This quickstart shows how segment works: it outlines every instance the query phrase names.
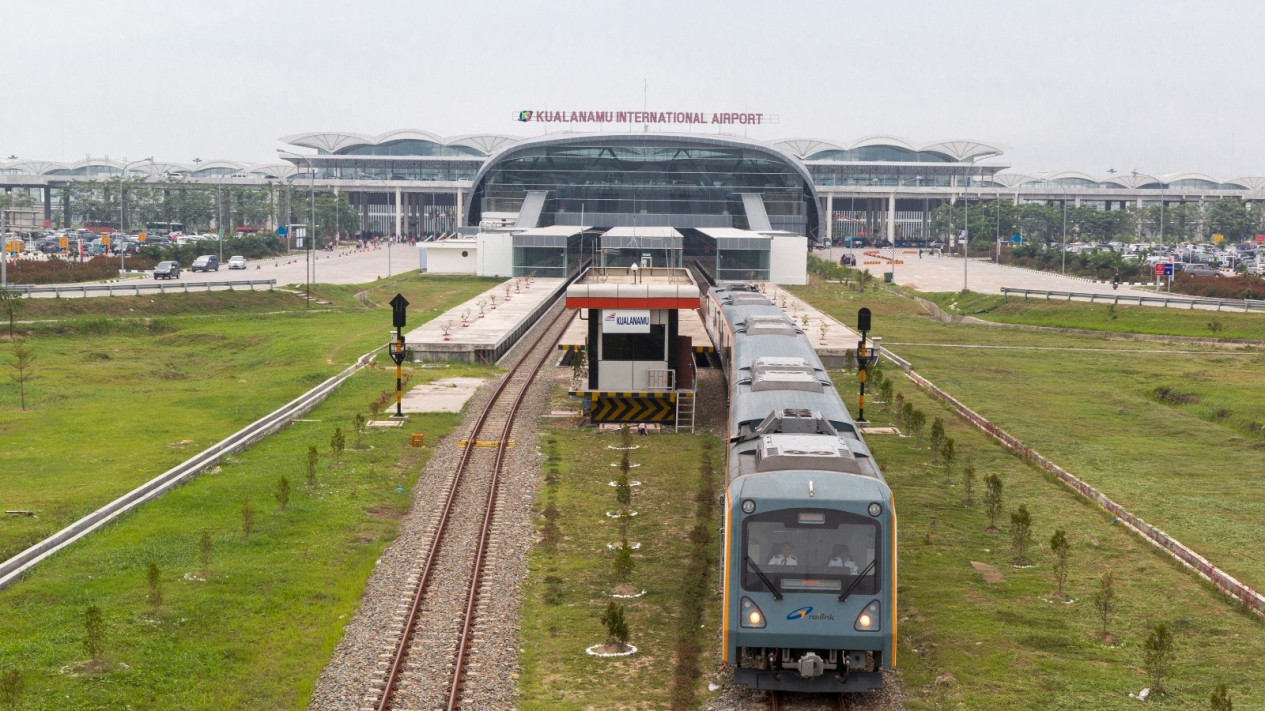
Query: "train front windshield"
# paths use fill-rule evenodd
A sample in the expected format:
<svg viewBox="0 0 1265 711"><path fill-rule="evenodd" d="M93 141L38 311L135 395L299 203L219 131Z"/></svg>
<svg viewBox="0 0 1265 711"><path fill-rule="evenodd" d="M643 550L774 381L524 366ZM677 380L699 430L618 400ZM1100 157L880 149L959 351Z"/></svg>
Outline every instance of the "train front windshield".
<svg viewBox="0 0 1265 711"><path fill-rule="evenodd" d="M742 534L743 553L752 565L743 560L742 586L747 591L767 591L768 587L759 573L778 587L780 592L817 592L838 594L852 586L859 576L864 576L853 590L853 594L872 594L878 591L879 559L879 525L873 518L841 511L820 509L788 509L751 515L744 520Z"/></svg>

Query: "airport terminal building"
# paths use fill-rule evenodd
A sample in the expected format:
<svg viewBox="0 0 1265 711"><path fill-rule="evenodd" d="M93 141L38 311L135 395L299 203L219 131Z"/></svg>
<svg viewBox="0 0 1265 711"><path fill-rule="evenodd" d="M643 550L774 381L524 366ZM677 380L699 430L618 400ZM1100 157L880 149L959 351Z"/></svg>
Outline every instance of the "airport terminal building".
<svg viewBox="0 0 1265 711"><path fill-rule="evenodd" d="M1265 177L1218 178L1194 173L1153 176L1134 173L1101 177L1073 171L1033 175L1007 171L1000 145L964 139L921 144L893 136L875 136L849 142L803 138L769 141L710 131L687 126L639 126L593 133L555 132L528 138L506 135L441 136L418 130L397 130L374 136L329 131L285 136L276 162L252 163L222 160L175 163L89 158L71 164L11 157L0 161L0 189L28 193L50 226L75 225L67 188L76 181L111 181L124 176L174 189L190 185L270 188L285 185L345 194L359 216L355 231L415 237L497 235L492 253L464 257L498 273L518 267L559 268L558 257L540 260L549 249L600 256L619 249L644 252L652 267L684 255L711 254L717 268L727 268L717 251L724 251L734 272L769 274L775 239L788 249L793 237L810 245L846 235L867 235L880 242L930 238L930 212L945 202L1006 200L1089 205L1100 209L1207 201L1227 198L1265 200ZM625 236L597 252L594 247L611 228L622 228ZM284 221L278 206L273 223Z"/></svg>

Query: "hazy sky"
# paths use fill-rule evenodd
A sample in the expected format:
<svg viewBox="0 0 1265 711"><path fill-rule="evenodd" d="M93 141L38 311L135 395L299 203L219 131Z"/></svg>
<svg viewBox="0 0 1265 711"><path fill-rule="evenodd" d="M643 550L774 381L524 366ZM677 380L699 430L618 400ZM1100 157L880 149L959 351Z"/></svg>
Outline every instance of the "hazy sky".
<svg viewBox="0 0 1265 711"><path fill-rule="evenodd" d="M759 111L778 115L781 123L750 129L754 139L809 137L847 142L873 134L899 135L916 143L965 138L1004 145L1003 163L1023 171L1200 171L1220 177L1265 174L1265 1L1157 0L783 2L776 0L581 2L459 0L450 2L171 0L4 2L0 3L4 65L0 111L0 156L71 161L86 157L271 161L283 135L321 130L372 133L415 127L443 135L474 133L538 135L542 127L515 122L519 109L641 109L645 86L649 108L667 111Z"/></svg>

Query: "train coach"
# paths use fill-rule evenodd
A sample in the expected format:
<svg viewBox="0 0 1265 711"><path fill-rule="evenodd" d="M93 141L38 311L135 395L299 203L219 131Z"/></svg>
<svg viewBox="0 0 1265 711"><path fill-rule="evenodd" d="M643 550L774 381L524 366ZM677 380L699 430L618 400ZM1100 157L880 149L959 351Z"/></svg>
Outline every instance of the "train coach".
<svg viewBox="0 0 1265 711"><path fill-rule="evenodd" d="M704 302L704 319L728 377L730 412L723 560L724 590L723 640L725 661L734 666L736 682L757 689L817 692L857 692L882 687L884 671L894 669L896 641L896 520L891 493L852 419L808 340L789 317L751 286L710 288Z"/></svg>

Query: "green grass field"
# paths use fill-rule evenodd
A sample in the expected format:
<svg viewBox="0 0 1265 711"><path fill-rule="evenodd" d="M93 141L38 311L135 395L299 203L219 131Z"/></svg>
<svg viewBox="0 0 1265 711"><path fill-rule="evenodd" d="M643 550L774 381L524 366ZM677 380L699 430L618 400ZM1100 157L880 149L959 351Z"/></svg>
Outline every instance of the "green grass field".
<svg viewBox="0 0 1265 711"><path fill-rule="evenodd" d="M350 288L330 287L333 308L307 312L298 298L280 293L252 292L30 301L23 313L26 344L36 353L35 379L27 384L27 410L21 410L17 384L12 381L8 344L0 344L5 375L0 388L0 509L36 511L37 517L6 517L0 524L0 558L5 558L173 466L310 389L382 343L391 321L388 308L369 309L351 296ZM383 305L397 290L418 306L410 310L410 324L418 324L488 287L488 280L430 277L403 281L365 295ZM106 316L82 313L94 302ZM112 317L124 309L135 317Z"/></svg>
<svg viewBox="0 0 1265 711"><path fill-rule="evenodd" d="M0 595L0 670L20 668L26 689L18 709L223 708L303 708L381 551L395 536L428 450L409 448L409 433L424 432L432 443L456 426L460 416L449 414L411 416L407 429L370 429L358 444L353 419L395 388L395 368L382 356L301 421L62 552ZM410 324L420 324L448 305L488 288L488 280L415 277L362 289L330 288L328 308L308 311L295 297L215 294L214 298L169 296L160 320L48 314L22 327L28 342L41 353L41 379L32 384L30 409L0 411L6 447L0 453L0 498L37 509L40 519L5 517L0 527L10 548L51 531L295 397L379 344L391 317L383 305L397 290L414 303L434 306L410 309ZM104 654L93 664L85 648L85 609L98 606L104 618ZM410 382L457 375L487 375L489 368L457 366L447 369L406 370ZM145 571L151 562L158 566L162 601L153 605ZM307 483L307 451L314 445L319 454L314 483ZM336 427L344 432L348 448L336 458L330 444ZM200 541L205 532L212 546L203 576ZM286 506L277 493L282 476L292 491ZM246 534L244 508L253 509L253 530ZM7 382L0 395L9 404L15 392Z"/></svg>

